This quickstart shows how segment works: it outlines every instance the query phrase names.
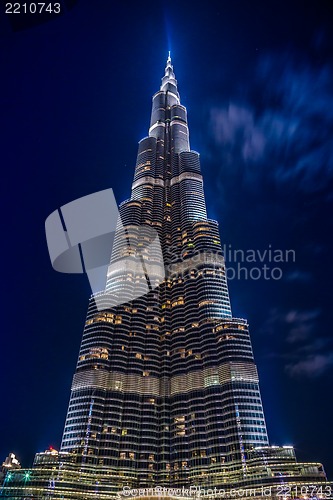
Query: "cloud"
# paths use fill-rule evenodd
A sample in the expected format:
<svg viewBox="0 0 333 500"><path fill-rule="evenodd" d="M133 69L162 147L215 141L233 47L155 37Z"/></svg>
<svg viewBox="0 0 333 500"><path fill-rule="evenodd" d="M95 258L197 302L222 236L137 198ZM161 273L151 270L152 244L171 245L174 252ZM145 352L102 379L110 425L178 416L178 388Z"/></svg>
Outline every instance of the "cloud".
<svg viewBox="0 0 333 500"><path fill-rule="evenodd" d="M291 311L286 317L286 322L292 326L287 336L286 341L290 344L301 341L306 339L310 336L313 331L315 326L314 321L317 317L319 313L318 311L311 311L307 313L299 313L295 311Z"/></svg>
<svg viewBox="0 0 333 500"><path fill-rule="evenodd" d="M248 82L249 92L248 96L240 102L236 99L228 103L213 107L210 112L210 128L213 139L221 155L223 162L223 175L237 171L234 166L241 162L241 167L250 188L252 183L258 186L258 179L265 176L274 181L277 186L287 186L291 183L303 192L317 192L323 190L333 178L333 69L330 65L315 67L308 62L297 60L286 54L282 56L268 55L259 62L254 80Z"/></svg>
<svg viewBox="0 0 333 500"><path fill-rule="evenodd" d="M255 161L261 158L264 152L265 145L266 141L263 133L255 124L253 111L249 108L232 103L225 109L212 108L211 112L211 123L214 135L217 142L224 146L230 146L237 149L240 146L239 150L244 161Z"/></svg>
<svg viewBox="0 0 333 500"><path fill-rule="evenodd" d="M325 337L318 337L320 338L316 338L308 343L303 345L298 348L298 353L318 353L323 351L327 351L329 349L333 346L333 342L332 339Z"/></svg>
<svg viewBox="0 0 333 500"><path fill-rule="evenodd" d="M302 341L306 339L310 336L314 329L315 325L315 321L321 313L319 309L314 310L306 311L302 311L292 310L287 313L284 318L285 323L290 326L289 331L287 335L286 340L290 344Z"/></svg>
<svg viewBox="0 0 333 500"><path fill-rule="evenodd" d="M287 364L285 368L288 374L294 377L304 376L311 377L316 377L322 375L325 371L333 366L333 352L325 354L320 354L310 355L305 358L300 360L295 363L291 363Z"/></svg>
<svg viewBox="0 0 333 500"><path fill-rule="evenodd" d="M293 271L284 275L284 279L289 282L294 282L307 283L311 281L312 277L311 273L297 270Z"/></svg>
<svg viewBox="0 0 333 500"><path fill-rule="evenodd" d="M294 309L287 311L281 311L275 308L270 311L269 315L261 329L261 333L277 335L283 333L284 339L287 343L291 344L303 341L309 338L315 328L317 319L321 313L320 309L315 309L303 311Z"/></svg>
<svg viewBox="0 0 333 500"><path fill-rule="evenodd" d="M318 337L319 326L318 324L321 314L321 309L303 310L292 309L288 311L281 311L276 308L271 310L269 315L260 333L271 334L274 340L271 344L267 358L273 359L279 359L283 362L286 373L291 377L316 377L321 375L333 366L333 340L328 337Z"/></svg>
<svg viewBox="0 0 333 500"><path fill-rule="evenodd" d="M280 311L276 308L272 308L269 312L268 316L265 321L264 323L259 330L259 334L260 333L264 335L272 335L276 333L276 330L281 322L281 318L282 316Z"/></svg>

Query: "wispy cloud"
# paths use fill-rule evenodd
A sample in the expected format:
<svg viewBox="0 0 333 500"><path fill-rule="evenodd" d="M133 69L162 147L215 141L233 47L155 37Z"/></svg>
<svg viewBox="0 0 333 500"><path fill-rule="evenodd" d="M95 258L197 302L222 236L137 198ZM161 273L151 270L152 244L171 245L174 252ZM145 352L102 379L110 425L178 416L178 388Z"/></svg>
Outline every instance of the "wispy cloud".
<svg viewBox="0 0 333 500"><path fill-rule="evenodd" d="M214 136L217 142L225 147L229 146L229 149L240 151L243 161L255 161L261 159L264 153L266 143L266 139L261 129L261 127L255 124L254 112L250 108L233 103L230 103L226 109L214 108L211 111L211 123Z"/></svg>
<svg viewBox="0 0 333 500"><path fill-rule="evenodd" d="M276 339L278 335L281 341L274 346L267 357L270 358L280 359L284 364L284 368L290 377L316 377L321 375L333 366L333 340L328 337L318 336L318 331L320 331L319 322L321 313L321 309L303 310L292 309L288 311L281 311L277 309L272 309L266 321L261 330L261 333L270 334Z"/></svg>
<svg viewBox="0 0 333 500"><path fill-rule="evenodd" d="M261 329L261 333L266 334L277 335L283 331L284 339L287 343L292 344L307 339L315 329L317 319L320 315L320 309L305 310L305 311L293 309L286 311L281 311L274 307L270 312L264 324Z"/></svg>
<svg viewBox="0 0 333 500"><path fill-rule="evenodd" d="M328 350L332 347L333 343L333 340L329 338L325 337L318 337L311 341L311 340L307 343L303 345L298 348L298 353L306 353L310 354L324 352Z"/></svg>
<svg viewBox="0 0 333 500"><path fill-rule="evenodd" d="M259 333L265 335L273 335L278 329L281 322L281 312L276 308L272 308L269 312L267 317L264 323L259 330Z"/></svg>
<svg viewBox="0 0 333 500"><path fill-rule="evenodd" d="M284 279L289 282L294 282L307 283L311 281L312 279L312 274L308 272L297 270L295 270L295 271L287 273L284 275Z"/></svg>
<svg viewBox="0 0 333 500"><path fill-rule="evenodd" d="M320 354L310 355L305 358L298 361L294 363L287 364L285 368L287 372L293 377L305 376L308 377L316 377L321 375L329 368L333 367L333 352L325 354Z"/></svg>
<svg viewBox="0 0 333 500"><path fill-rule="evenodd" d="M284 318L285 323L290 327L287 335L286 340L290 344L302 341L309 338L315 327L315 321L318 317L320 313L319 308L314 310L306 311L302 311L292 310L287 313Z"/></svg>
<svg viewBox="0 0 333 500"><path fill-rule="evenodd" d="M240 102L235 101L213 107L210 114L210 122L212 135L217 146L221 146L225 175L227 166L235 170L235 164L241 161L248 184L258 183L258 176L266 175L277 184L297 183L297 188L305 192L321 191L333 177L333 70L332 66L315 67L308 62L296 61L287 55L281 56L270 55L262 58L257 68L255 81L248 83L253 92Z"/></svg>

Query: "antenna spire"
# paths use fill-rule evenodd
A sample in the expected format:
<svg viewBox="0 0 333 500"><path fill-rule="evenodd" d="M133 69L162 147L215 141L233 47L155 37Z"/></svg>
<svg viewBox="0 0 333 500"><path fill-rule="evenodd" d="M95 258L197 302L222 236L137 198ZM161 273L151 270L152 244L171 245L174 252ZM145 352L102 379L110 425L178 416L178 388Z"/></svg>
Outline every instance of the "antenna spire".
<svg viewBox="0 0 333 500"><path fill-rule="evenodd" d="M162 79L162 84L160 88L160 90L167 90L171 91L177 95L179 97L178 91L177 88L177 83L173 69L171 58L171 51L168 51L168 57L166 62L165 73L163 78Z"/></svg>

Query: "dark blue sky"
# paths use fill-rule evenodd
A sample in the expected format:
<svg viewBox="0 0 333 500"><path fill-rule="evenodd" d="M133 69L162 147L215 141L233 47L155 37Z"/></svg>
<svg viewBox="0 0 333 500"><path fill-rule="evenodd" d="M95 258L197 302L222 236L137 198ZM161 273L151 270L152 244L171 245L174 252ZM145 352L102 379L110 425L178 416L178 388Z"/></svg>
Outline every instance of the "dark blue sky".
<svg viewBox="0 0 333 500"><path fill-rule="evenodd" d="M0 19L1 108L2 222L2 334L0 361L2 403L0 419L0 461L13 450L25 465L30 465L36 451L59 445L90 291L86 276L57 274L50 265L44 233L44 220L55 208L80 197L112 186L119 203L129 195L139 139L147 134L152 94L158 89L168 50L171 49L182 101L188 108L192 149L200 151L209 215L219 220L223 243L235 250L294 249L296 262L278 263L283 273L281 280L230 280L230 290L234 316L249 318L271 444L294 444L300 460L322 461L332 479L333 473L331 420L332 412L331 394L333 367L332 302L333 112L333 16L331 2L271 1L149 2L116 4L100 0L78 0L58 18L24 29L24 20L14 20L14 29L2 12ZM277 266L266 259L264 263L244 263L245 267Z"/></svg>

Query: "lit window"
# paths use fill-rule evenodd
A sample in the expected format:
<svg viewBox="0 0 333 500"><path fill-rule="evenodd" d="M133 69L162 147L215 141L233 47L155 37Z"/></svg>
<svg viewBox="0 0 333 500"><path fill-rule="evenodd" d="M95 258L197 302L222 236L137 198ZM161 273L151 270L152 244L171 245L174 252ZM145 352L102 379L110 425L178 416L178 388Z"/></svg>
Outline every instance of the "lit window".
<svg viewBox="0 0 333 500"><path fill-rule="evenodd" d="M199 301L199 305L198 303L199 307L200 307L211 304L215 304L215 301L207 299L208 300L204 300L200 302Z"/></svg>
<svg viewBox="0 0 333 500"><path fill-rule="evenodd" d="M204 383L205 387L211 386L212 385L218 385L219 383L219 378L218 374L214 374L212 375L206 376L204 379Z"/></svg>
<svg viewBox="0 0 333 500"><path fill-rule="evenodd" d="M177 425L176 428L177 426L176 435L179 436L185 436L186 434L185 429L185 425Z"/></svg>
<svg viewBox="0 0 333 500"><path fill-rule="evenodd" d="M91 348L88 356L86 357L89 359L93 358L97 358L108 359L108 351L106 348L98 347L94 347L92 348Z"/></svg>
<svg viewBox="0 0 333 500"><path fill-rule="evenodd" d="M123 385L122 381L115 381L115 390L122 390L122 385Z"/></svg>

